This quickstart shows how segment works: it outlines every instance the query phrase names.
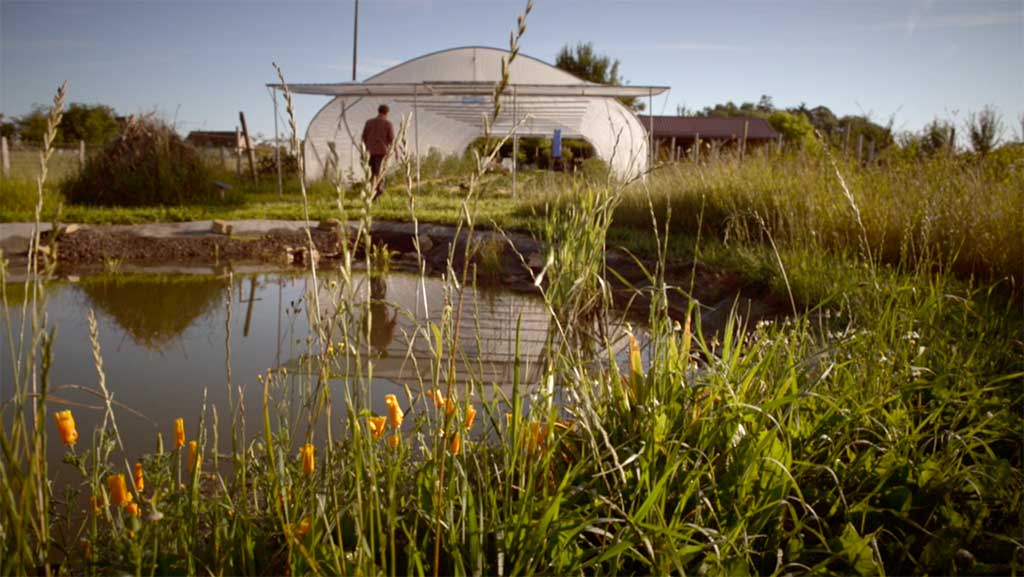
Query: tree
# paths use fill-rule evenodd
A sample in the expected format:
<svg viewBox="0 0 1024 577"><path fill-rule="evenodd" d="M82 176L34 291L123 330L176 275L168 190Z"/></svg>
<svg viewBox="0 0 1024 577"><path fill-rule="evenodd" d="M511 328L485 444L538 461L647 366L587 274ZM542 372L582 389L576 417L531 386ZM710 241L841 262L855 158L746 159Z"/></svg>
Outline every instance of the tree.
<svg viewBox="0 0 1024 577"><path fill-rule="evenodd" d="M65 113L61 123L63 142L67 145L82 140L91 145L104 145L117 137L120 129L114 110L108 106L73 103Z"/></svg>
<svg viewBox="0 0 1024 577"><path fill-rule="evenodd" d="M936 118L924 127L920 138L919 145L921 150L924 154L931 155L955 151L955 127L948 121Z"/></svg>
<svg viewBox="0 0 1024 577"><path fill-rule="evenodd" d="M986 106L979 112L970 114L967 121L968 136L972 149L977 153L984 155L992 151L998 145L1002 135L1003 129L1002 121L998 112L992 106Z"/></svg>
<svg viewBox="0 0 1024 577"><path fill-rule="evenodd" d="M769 117L768 121L771 126L782 135L785 141L789 143L802 143L811 148L816 147L818 142L815 138L814 133L814 128L807 116L800 114L796 114L785 111L776 111Z"/></svg>
<svg viewBox="0 0 1024 577"><path fill-rule="evenodd" d="M81 140L90 145L105 145L118 135L120 127L113 109L107 106L96 104L92 105L73 102L67 109L57 130L56 143L69 145L74 144ZM37 144L41 143L46 130L48 109L42 106L35 106L32 111L17 120L18 133L22 141Z"/></svg>
<svg viewBox="0 0 1024 577"><path fill-rule="evenodd" d="M21 141L27 143L38 144L42 143L47 127L47 109L41 105L36 105L31 112L21 117L16 120L18 134Z"/></svg>
<svg viewBox="0 0 1024 577"><path fill-rule="evenodd" d="M592 43L578 43L574 46L564 45L556 57L555 66L583 80L613 86L623 86L624 82L619 73L620 60L612 59L608 55L599 54L595 51ZM618 99L625 105L639 111L645 110L645 104L634 97Z"/></svg>
<svg viewBox="0 0 1024 577"><path fill-rule="evenodd" d="M15 123L6 119L5 115L0 114L0 136L10 139L15 135L16 131L16 127Z"/></svg>
<svg viewBox="0 0 1024 577"><path fill-rule="evenodd" d="M850 132L851 146L855 146L858 139L863 136L865 144L873 142L876 150L883 150L894 144L895 140L892 129L892 122L885 126L879 124L864 115L847 115L838 119L838 125ZM838 147L839 142L833 141Z"/></svg>

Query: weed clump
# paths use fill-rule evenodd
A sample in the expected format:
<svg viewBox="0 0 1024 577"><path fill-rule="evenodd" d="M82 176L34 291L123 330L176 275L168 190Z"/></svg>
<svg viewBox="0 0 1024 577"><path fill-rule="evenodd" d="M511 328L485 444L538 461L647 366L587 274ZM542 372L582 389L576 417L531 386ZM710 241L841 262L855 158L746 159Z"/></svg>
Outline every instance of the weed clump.
<svg viewBox="0 0 1024 577"><path fill-rule="evenodd" d="M65 198L72 204L129 206L207 204L221 201L222 191L216 186L211 172L205 165L198 151L180 138L169 125L152 117L131 117L118 138L87 162L78 176L67 181L62 188Z"/></svg>

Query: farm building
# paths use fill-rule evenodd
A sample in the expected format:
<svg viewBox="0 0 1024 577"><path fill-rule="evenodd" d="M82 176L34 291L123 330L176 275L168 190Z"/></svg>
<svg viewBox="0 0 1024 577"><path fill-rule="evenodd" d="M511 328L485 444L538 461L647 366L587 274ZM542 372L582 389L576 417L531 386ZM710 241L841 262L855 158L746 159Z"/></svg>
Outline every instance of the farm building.
<svg viewBox="0 0 1024 577"><path fill-rule="evenodd" d="M397 131L403 118L407 120L407 151L417 159L433 149L446 155L463 153L474 140L485 135L485 120L490 118L494 108L493 93L502 73L502 60L510 54L505 50L483 47L462 47L428 54L402 63L361 82L326 84L289 84L293 94L315 94L334 97L314 116L306 132L305 157L308 179L319 179L336 158L338 172L355 180L363 177L359 141L364 122L376 115L378 105L387 104L391 110L390 118ZM649 165L649 135L635 114L615 97L652 97L665 91L666 87L610 86L587 82L542 61L521 54L511 63L509 87L503 92L501 113L490 128L491 136L506 136L517 126L515 137L550 137L557 128L564 138L580 138L591 144L596 155L606 161L618 176L629 178L643 174Z"/></svg>
<svg viewBox="0 0 1024 577"><path fill-rule="evenodd" d="M186 142L200 148L205 148L209 147L216 148L247 149L245 145L245 138L235 131L191 131L186 138Z"/></svg>
<svg viewBox="0 0 1024 577"><path fill-rule="evenodd" d="M672 116L639 116L643 127L653 126L653 138L660 157L671 161L688 153L699 139L705 149L712 145L719 147L740 146L745 136L747 148L768 144L777 140L780 136L765 119L750 117L694 117Z"/></svg>

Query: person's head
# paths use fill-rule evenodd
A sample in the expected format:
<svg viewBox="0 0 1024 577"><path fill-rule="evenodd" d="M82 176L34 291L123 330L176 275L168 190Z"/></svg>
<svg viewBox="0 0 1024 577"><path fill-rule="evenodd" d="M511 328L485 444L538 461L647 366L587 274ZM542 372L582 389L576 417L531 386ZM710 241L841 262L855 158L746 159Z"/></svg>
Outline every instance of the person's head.
<svg viewBox="0 0 1024 577"><path fill-rule="evenodd" d="M383 116L387 116L389 112L389 108L386 104L382 104L378 107L378 111L379 115Z"/></svg>

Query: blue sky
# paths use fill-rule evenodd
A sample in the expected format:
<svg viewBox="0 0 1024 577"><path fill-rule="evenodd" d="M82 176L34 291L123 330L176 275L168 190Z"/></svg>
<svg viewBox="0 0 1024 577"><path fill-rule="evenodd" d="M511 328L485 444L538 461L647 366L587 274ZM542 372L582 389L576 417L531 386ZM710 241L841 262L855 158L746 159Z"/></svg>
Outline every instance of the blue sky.
<svg viewBox="0 0 1024 577"><path fill-rule="evenodd" d="M868 114L882 123L893 117L896 130L916 130L936 116L963 122L969 112L991 104L1001 111L1008 137L1020 134L1024 105L1024 0L940 2L936 0L703 2L672 0L537 0L522 45L523 52L551 63L562 44L586 41L621 61L620 72L630 83L671 85L669 96L654 99L655 113L673 114L680 103L693 109L728 100L739 102L770 94L778 106L825 104L838 114ZM310 2L221 1L217 2L120 1L24 2L0 0L0 112L14 117L49 99L59 82L68 79L70 101L109 104L122 113L156 110L182 130L235 128L238 110L245 110L252 132L273 133L272 101L263 84L276 80L270 63L277 60L291 82L343 82L351 78L353 0ZM508 34L526 0L361 0L358 78L363 78L420 54L461 45L507 46ZM297 102L301 130L326 99L303 96Z"/></svg>

